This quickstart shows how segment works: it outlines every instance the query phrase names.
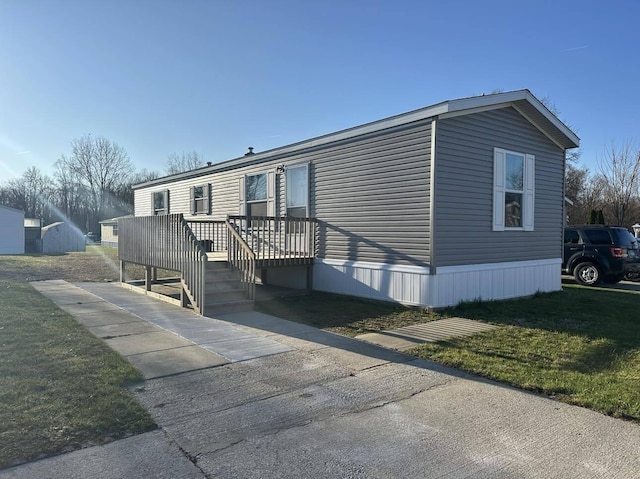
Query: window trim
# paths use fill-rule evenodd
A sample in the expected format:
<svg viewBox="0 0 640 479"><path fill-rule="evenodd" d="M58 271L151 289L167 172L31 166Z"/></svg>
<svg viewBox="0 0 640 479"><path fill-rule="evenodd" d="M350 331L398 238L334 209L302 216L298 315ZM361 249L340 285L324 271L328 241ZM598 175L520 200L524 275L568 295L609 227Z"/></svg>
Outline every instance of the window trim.
<svg viewBox="0 0 640 479"><path fill-rule="evenodd" d="M190 213L193 215L211 215L211 183L205 183L203 184L194 185L190 187ZM196 198L195 193L196 188L202 188L203 194L202 198ZM201 199L204 204L204 208L202 211L198 211L197 206L197 201Z"/></svg>
<svg viewBox="0 0 640 479"><path fill-rule="evenodd" d="M275 216L275 170L269 170L267 171L261 171L254 173L242 175L239 179L239 215L246 216L249 208L248 205L258 203L266 203L266 216L271 217ZM246 186L248 177L259 176L264 175L266 179L266 198L258 200L247 200L247 190Z"/></svg>
<svg viewBox="0 0 640 479"><path fill-rule="evenodd" d="M493 216L492 227L493 231L534 231L535 182L535 156L531 154L498 148L494 148L494 173L493 196ZM523 168L523 190L519 191L511 190L506 187L506 154L517 155L523 157L524 161ZM521 216L522 222L522 226L516 227L508 227L505 223L505 194L509 192L515 192L522 195Z"/></svg>
<svg viewBox="0 0 640 479"><path fill-rule="evenodd" d="M309 217L310 213L310 190L309 167L309 162L305 163L300 163L288 166L285 171L285 198L284 211L287 217L288 215L289 208L298 208L305 207L305 217ZM289 206L289 177L290 171L296 169L304 169L306 182L306 194L305 201L304 205L295 205Z"/></svg>

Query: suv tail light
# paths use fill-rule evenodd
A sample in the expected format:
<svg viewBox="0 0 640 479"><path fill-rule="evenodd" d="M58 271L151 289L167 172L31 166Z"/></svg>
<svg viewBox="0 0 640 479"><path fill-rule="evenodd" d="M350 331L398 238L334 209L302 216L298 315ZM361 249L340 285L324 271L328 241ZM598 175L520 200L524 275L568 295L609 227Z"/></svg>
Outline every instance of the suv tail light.
<svg viewBox="0 0 640 479"><path fill-rule="evenodd" d="M618 247L614 246L611 246L610 249L611 256L617 258L622 258L627 257L626 250L623 248Z"/></svg>

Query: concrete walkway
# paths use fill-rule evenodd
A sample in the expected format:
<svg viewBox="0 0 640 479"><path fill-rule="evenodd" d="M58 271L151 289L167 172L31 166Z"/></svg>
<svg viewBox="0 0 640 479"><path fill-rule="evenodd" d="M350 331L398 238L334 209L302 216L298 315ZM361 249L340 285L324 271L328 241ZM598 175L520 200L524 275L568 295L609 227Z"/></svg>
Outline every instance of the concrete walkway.
<svg viewBox="0 0 640 479"><path fill-rule="evenodd" d="M452 337L468 336L481 332L492 330L497 328L497 326L471 320L465 318L451 317L422 324L412 325L390 330L381 331L376 333L368 333L356 336L356 338L362 340L387 348L405 351L419 344L427 342L433 342Z"/></svg>
<svg viewBox="0 0 640 479"><path fill-rule="evenodd" d="M34 285L79 319L108 340L139 335L139 343L166 353L192 347L201 348L202 356L184 363L183 372L172 371L170 354L145 373L149 378L136 392L162 429L128 439L0 471L0 478L126 477L305 478L345 477L360 478L640 478L640 426L513 389L384 348L258 313L231 313L202 324L203 318L165 303L147 303L148 298L110 284L68 284L49 282ZM156 346L154 332L138 322L144 321L179 339L175 345ZM190 323L219 334L203 336L180 337ZM242 359L241 352L252 340L256 347L252 359ZM109 317L119 318L124 322L110 324ZM129 322L128 331L115 326ZM151 351L128 354L129 359ZM235 355L230 344L239 346Z"/></svg>

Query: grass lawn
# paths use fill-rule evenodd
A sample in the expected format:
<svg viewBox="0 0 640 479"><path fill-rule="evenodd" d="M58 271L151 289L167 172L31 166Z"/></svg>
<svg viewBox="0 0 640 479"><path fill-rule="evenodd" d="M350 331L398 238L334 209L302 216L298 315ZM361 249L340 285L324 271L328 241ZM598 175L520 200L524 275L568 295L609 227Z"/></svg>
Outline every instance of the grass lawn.
<svg viewBox="0 0 640 479"><path fill-rule="evenodd" d="M27 281L42 279L64 279L72 281L103 281L117 279L118 269L113 262L113 251L106 251L106 256L101 255L103 248L91 247L88 252L51 256L44 255L0 256L0 468L94 444L98 444L156 428L149 413L133 398L127 387L143 380L139 373L125 360L88 332L71 317L37 292Z"/></svg>
<svg viewBox="0 0 640 479"><path fill-rule="evenodd" d="M453 316L458 316L503 326L498 329L468 337L426 344L414 348L408 353L445 364L524 389L541 393L568 403L584 406L610 415L640 422L640 321L637 316L640 303L640 293L609 288L595 289L566 284L563 292L536 295L531 298L501 302L467 303L435 313L397 307L327 294L314 293L307 297L281 298L257 304L257 310L350 336Z"/></svg>

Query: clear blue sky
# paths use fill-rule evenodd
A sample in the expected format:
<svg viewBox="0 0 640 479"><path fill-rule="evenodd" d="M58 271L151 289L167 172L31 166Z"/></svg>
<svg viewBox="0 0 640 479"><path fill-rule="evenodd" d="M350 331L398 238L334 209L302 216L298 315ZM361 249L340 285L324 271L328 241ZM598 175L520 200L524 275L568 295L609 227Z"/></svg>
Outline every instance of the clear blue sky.
<svg viewBox="0 0 640 479"><path fill-rule="evenodd" d="M640 139L640 1L498 1L264 0L186 1L140 0L0 0L0 182L19 174L32 165L51 175L54 161L70 151L70 141L88 134L105 137L123 146L136 168L162 171L169 153L195 150L212 163L241 156L249 145L262 151L447 100L499 90L529 89L540 98L548 97L582 140L583 164L594 170L609 144Z"/></svg>

